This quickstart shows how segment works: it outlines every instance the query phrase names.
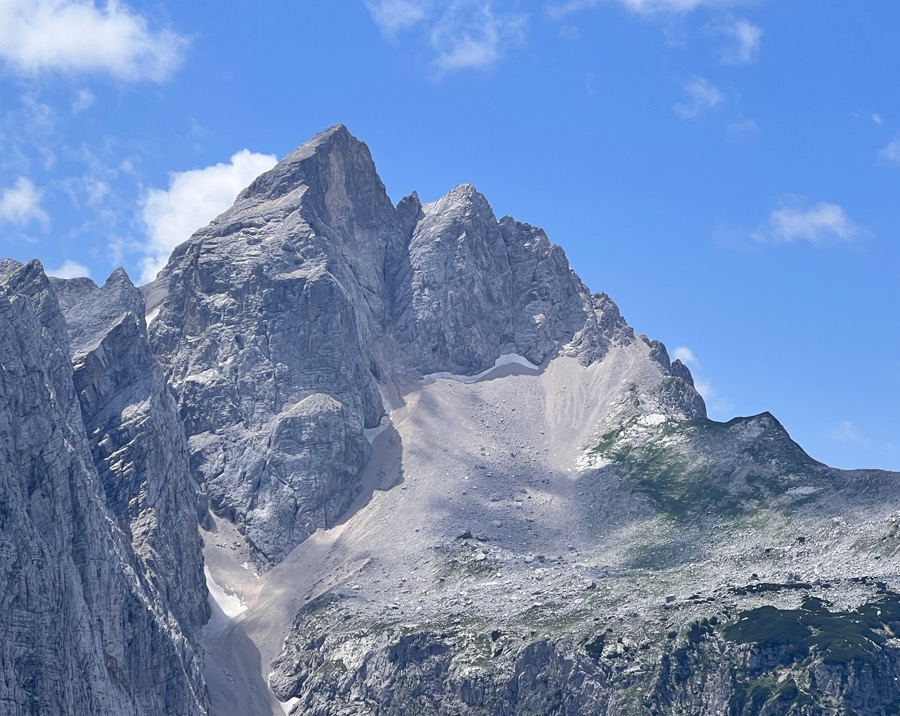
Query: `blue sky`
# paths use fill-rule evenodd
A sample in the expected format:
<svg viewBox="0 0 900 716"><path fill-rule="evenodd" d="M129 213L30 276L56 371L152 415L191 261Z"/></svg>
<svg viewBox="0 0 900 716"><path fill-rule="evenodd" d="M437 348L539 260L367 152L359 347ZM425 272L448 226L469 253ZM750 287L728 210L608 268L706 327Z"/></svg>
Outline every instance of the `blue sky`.
<svg viewBox="0 0 900 716"><path fill-rule="evenodd" d="M714 419L772 411L813 457L837 466L900 469L900 425L895 404L900 393L900 211L900 95L892 74L900 64L900 3L786 0L549 0L340 0L333 2L199 3L63 0L0 0L0 254L23 260L38 256L57 275L89 274L99 281L120 264L138 281L153 274L172 247L217 213L256 175L321 129L341 121L371 148L388 191L396 201L413 190L431 201L461 182L474 183L497 211L545 228L590 288L610 293L634 328L662 340L694 369Z"/></svg>

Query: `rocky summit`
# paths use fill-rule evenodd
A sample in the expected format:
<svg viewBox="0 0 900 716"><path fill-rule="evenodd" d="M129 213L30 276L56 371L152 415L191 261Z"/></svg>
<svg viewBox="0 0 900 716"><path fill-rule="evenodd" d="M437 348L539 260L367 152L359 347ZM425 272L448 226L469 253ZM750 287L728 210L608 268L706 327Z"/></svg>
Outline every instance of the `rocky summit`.
<svg viewBox="0 0 900 716"><path fill-rule="evenodd" d="M5 424L0 507L0 574L6 579L0 621L0 712L12 714L406 715L759 714L892 714L900 710L900 474L832 469L808 457L771 414L711 422L688 370L659 343L632 331L609 296L589 292L542 230L495 214L486 198L466 184L424 205L415 193L393 205L365 145L339 125L316 136L243 190L232 207L179 246L154 282L138 290L120 269L101 287L86 279L48 279L38 263L0 262L0 419Z"/></svg>

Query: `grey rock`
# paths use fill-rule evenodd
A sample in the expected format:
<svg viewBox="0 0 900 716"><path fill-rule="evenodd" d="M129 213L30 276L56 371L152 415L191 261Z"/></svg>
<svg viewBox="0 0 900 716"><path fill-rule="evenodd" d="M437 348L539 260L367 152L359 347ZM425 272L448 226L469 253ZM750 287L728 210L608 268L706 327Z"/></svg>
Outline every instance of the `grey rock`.
<svg viewBox="0 0 900 716"><path fill-rule="evenodd" d="M9 715L109 713L143 715L162 713L202 714L208 712L199 659L165 599L148 587L142 566L106 506L104 488L95 469L74 385L66 326L53 289L37 261L6 271L0 290L0 475L0 659L0 711Z"/></svg>
<svg viewBox="0 0 900 716"><path fill-rule="evenodd" d="M143 567L140 572L149 586L173 612L186 632L193 634L210 618L197 519L205 513L205 503L198 503L197 487L191 477L186 438L175 405L150 346L146 331L143 296L120 268L99 288L88 279L51 279L66 320L74 369L74 384L94 461L103 485L106 503Z"/></svg>
<svg viewBox="0 0 900 716"><path fill-rule="evenodd" d="M313 531L341 512L360 491L358 476L371 453L363 429L377 427L385 413L381 394L431 372L474 374L492 366L501 354L518 353L537 365L554 355L567 352L587 364L602 359L611 345L634 342L635 337L608 296L590 293L570 269L564 254L540 230L507 218L497 221L486 199L471 186L460 186L438 201L423 206L415 194L392 206L366 146L339 125L316 136L240 193L234 206L178 248L155 282L144 289L152 308L160 311L150 327L151 342L175 396L188 435L194 476L210 496L212 509L237 523L261 566L275 564ZM674 410L689 416L706 415L702 402L683 369L675 369L665 360Z"/></svg>

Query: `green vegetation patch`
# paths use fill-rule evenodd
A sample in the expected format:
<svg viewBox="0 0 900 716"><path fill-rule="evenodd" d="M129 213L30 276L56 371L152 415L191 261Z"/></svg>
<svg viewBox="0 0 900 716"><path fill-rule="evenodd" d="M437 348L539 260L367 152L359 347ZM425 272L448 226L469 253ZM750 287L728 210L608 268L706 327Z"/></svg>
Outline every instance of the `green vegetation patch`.
<svg viewBox="0 0 900 716"><path fill-rule="evenodd" d="M732 475L720 467L713 468L708 465L690 461L678 449L655 442L637 446L618 446L604 454L627 469L627 478L638 492L644 494L659 511L675 520L686 521L694 519L699 515L710 513L725 516L736 516L742 513L743 496L730 494L726 487L732 480Z"/></svg>
<svg viewBox="0 0 900 716"><path fill-rule="evenodd" d="M729 708L729 713L736 714L756 715L764 712L768 706L768 713L787 713L790 706L803 706L809 704L813 701L808 694L800 690L791 677L779 682L775 677L767 676L751 681L735 691L730 701Z"/></svg>
<svg viewBox="0 0 900 716"><path fill-rule="evenodd" d="M662 513L677 521L691 521L701 516L734 517L746 514L749 508L754 510L785 494L796 481L796 474L807 472L811 462L783 431L771 429L749 440L742 436L743 425L753 419L739 418L724 424L700 418L686 421L668 421L658 426L640 428L634 437L636 421L632 420L602 435L592 451L610 460L623 469L626 479ZM810 500L811 496L792 498L791 505Z"/></svg>
<svg viewBox="0 0 900 716"><path fill-rule="evenodd" d="M735 622L724 627L723 634L727 640L740 644L756 644L763 648L775 649L779 653L781 663L788 665L814 655L820 657L824 663L842 664L854 661L874 665L878 654L887 639L900 633L900 594L886 593L877 601L868 603L853 611L829 611L823 601L817 598L808 598L799 609L785 610L767 606L741 612Z"/></svg>

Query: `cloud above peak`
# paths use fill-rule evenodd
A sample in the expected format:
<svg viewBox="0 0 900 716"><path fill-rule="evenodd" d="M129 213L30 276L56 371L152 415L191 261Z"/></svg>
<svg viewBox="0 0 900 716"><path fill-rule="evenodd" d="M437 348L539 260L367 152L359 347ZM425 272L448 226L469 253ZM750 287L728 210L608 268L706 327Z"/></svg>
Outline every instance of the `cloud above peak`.
<svg viewBox="0 0 900 716"><path fill-rule="evenodd" d="M50 268L46 269L47 275L59 278L69 279L73 278L82 277L90 278L90 269L81 263L71 260L65 260L62 265L57 268Z"/></svg>
<svg viewBox="0 0 900 716"><path fill-rule="evenodd" d="M366 6L376 24L387 37L394 38L421 25L423 37L434 54L433 63L439 74L447 74L455 71L484 69L493 65L511 48L523 43L528 19L527 15L500 11L492 0L367 0Z"/></svg>
<svg viewBox="0 0 900 716"><path fill-rule="evenodd" d="M276 165L276 156L254 153L245 149L234 154L228 163L220 163L203 168L171 173L168 189L150 188L143 198L141 217L146 228L147 239L142 249L143 254L141 282L153 280L168 258L173 249L232 205L238 193L252 182L255 178Z"/></svg>
<svg viewBox="0 0 900 716"><path fill-rule="evenodd" d="M145 17L131 10L119 1L111 0L101 6L93 0L0 0L0 59L9 71L27 76L49 72L69 74L91 73L104 74L125 81L148 80L158 82L165 80L180 66L188 41L169 29L153 29Z"/></svg>

